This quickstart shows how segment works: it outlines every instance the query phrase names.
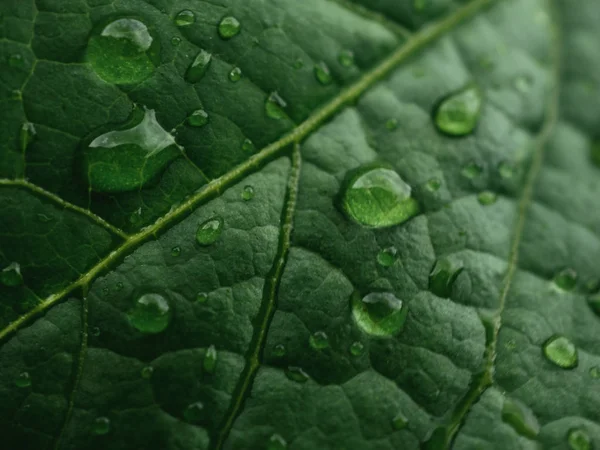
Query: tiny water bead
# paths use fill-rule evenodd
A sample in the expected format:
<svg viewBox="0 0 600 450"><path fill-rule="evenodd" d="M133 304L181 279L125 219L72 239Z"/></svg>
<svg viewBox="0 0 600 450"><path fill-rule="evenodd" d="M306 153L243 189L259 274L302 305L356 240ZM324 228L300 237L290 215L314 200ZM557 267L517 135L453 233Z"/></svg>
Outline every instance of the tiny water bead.
<svg viewBox="0 0 600 450"><path fill-rule="evenodd" d="M254 198L255 194L254 188L252 186L248 185L243 188L241 196L244 201L248 201Z"/></svg>
<svg viewBox="0 0 600 450"><path fill-rule="evenodd" d="M322 350L329 347L329 339L327 335L324 331L317 331L311 335L309 339L309 343L312 348L316 350Z"/></svg>
<svg viewBox="0 0 600 450"><path fill-rule="evenodd" d="M425 187L428 191L433 192L435 192L439 190L441 186L441 182L440 180L436 178L432 178L425 183Z"/></svg>
<svg viewBox="0 0 600 450"><path fill-rule="evenodd" d="M181 248L178 246L171 248L171 256L176 257L180 256L181 252Z"/></svg>
<svg viewBox="0 0 600 450"><path fill-rule="evenodd" d="M200 50L191 64L187 70L185 76L185 80L190 83L196 83L200 81L204 76L208 70L212 60L212 54L204 50Z"/></svg>
<svg viewBox="0 0 600 450"><path fill-rule="evenodd" d="M171 319L171 308L168 302L162 295L153 293L143 295L137 299L132 309L129 313L129 319L133 326L141 332L148 334L153 334L161 332L165 330L169 324Z"/></svg>
<svg viewBox="0 0 600 450"><path fill-rule="evenodd" d="M371 335L382 337L392 336L399 333L403 328L408 312L408 308L404 302L391 293L379 292L370 293L363 297L358 292L354 292L351 297L352 311L354 319L357 324L362 330Z"/></svg>
<svg viewBox="0 0 600 450"><path fill-rule="evenodd" d="M286 371L285 373L288 379L289 379L296 382L302 383L306 382L309 378L309 377L304 371L302 368L294 366L289 366Z"/></svg>
<svg viewBox="0 0 600 450"><path fill-rule="evenodd" d="M434 116L435 124L439 131L445 134L458 137L467 135L472 133L479 120L482 103L482 93L479 87L471 85L443 99L437 107Z"/></svg>
<svg viewBox="0 0 600 450"><path fill-rule="evenodd" d="M354 356L361 356L364 352L365 348L364 344L361 343L363 342L356 341L351 344L350 349L350 353Z"/></svg>
<svg viewBox="0 0 600 450"><path fill-rule="evenodd" d="M568 431L567 440L570 450L592 450L592 441L590 437L584 429L578 428L574 428Z"/></svg>
<svg viewBox="0 0 600 450"><path fill-rule="evenodd" d="M157 65L160 46L157 40L153 38L147 26L141 21L131 18L121 18L111 22L92 36L89 41L86 54L87 60L98 76L108 83L117 84L132 84L141 82L153 74Z"/></svg>
<svg viewBox="0 0 600 450"><path fill-rule="evenodd" d="M198 127L196 128L202 127L208 123L209 119L208 113L202 109L198 109L190 114L187 119L188 124L193 127Z"/></svg>
<svg viewBox="0 0 600 450"><path fill-rule="evenodd" d="M566 291L570 291L574 289L577 283L578 277L577 272L570 268L565 268L559 272L554 276L553 281L554 285L561 290Z"/></svg>
<svg viewBox="0 0 600 450"><path fill-rule="evenodd" d="M19 68L24 66L24 59L22 55L20 54L13 54L8 57L8 62L9 66L15 68Z"/></svg>
<svg viewBox="0 0 600 450"><path fill-rule="evenodd" d="M344 50L339 54L338 59L339 63L344 67L351 67L354 63L354 55L352 51L348 50Z"/></svg>
<svg viewBox="0 0 600 450"><path fill-rule="evenodd" d="M546 358L555 365L564 369L571 369L576 367L578 363L578 352L575 346L567 337L560 335L554 335L543 344L543 353Z"/></svg>
<svg viewBox="0 0 600 450"><path fill-rule="evenodd" d="M246 152L253 152L255 151L255 147L253 143L250 139L247 138L243 140L242 146L242 150Z"/></svg>
<svg viewBox="0 0 600 450"><path fill-rule="evenodd" d="M497 200L497 195L495 192L489 191L484 191L479 193L477 197L478 201L480 204L485 206L494 204Z"/></svg>
<svg viewBox="0 0 600 450"><path fill-rule="evenodd" d="M5 286L10 287L14 287L19 286L23 284L23 277L21 271L20 264L16 262L12 262L7 266L0 272L0 282Z"/></svg>
<svg viewBox="0 0 600 450"><path fill-rule="evenodd" d="M401 412L400 411L392 420L392 425L395 430L400 430L406 427L408 423L408 420L406 416Z"/></svg>
<svg viewBox="0 0 600 450"><path fill-rule="evenodd" d="M221 216L215 216L211 218L200 224L196 233L196 240L199 244L203 246L207 246L212 244L218 240L223 230L224 222Z"/></svg>
<svg viewBox="0 0 600 450"><path fill-rule="evenodd" d="M503 179L509 179L513 177L515 173L515 168L514 164L511 163L506 161L504 161L499 164L498 168L498 172Z"/></svg>
<svg viewBox="0 0 600 450"><path fill-rule="evenodd" d="M224 39L230 39L240 33L241 29L241 25L239 21L235 17L231 16L228 16L223 18L219 24L218 29L219 35Z"/></svg>
<svg viewBox="0 0 600 450"><path fill-rule="evenodd" d="M92 434L99 435L105 435L109 433L111 424L110 423L110 419L106 417L97 417L93 422L91 426L91 430Z"/></svg>
<svg viewBox="0 0 600 450"><path fill-rule="evenodd" d="M197 423L203 420L204 414L204 404L199 401L190 404L186 407L183 413L184 418L187 422L192 423Z"/></svg>
<svg viewBox="0 0 600 450"><path fill-rule="evenodd" d="M196 302L201 303L205 303L208 299L208 294L205 292L199 292L196 296Z"/></svg>
<svg viewBox="0 0 600 450"><path fill-rule="evenodd" d="M397 251L396 247L392 246L380 251L377 256L377 261L381 266L386 267L390 267L395 263L397 255Z"/></svg>
<svg viewBox="0 0 600 450"><path fill-rule="evenodd" d="M29 373L27 372L21 372L16 377L14 382L17 387L21 388L25 388L31 386L31 378Z"/></svg>
<svg viewBox="0 0 600 450"><path fill-rule="evenodd" d="M522 74L515 77L513 81L513 85L518 92L522 93L526 93L530 91L533 84L533 80L531 76Z"/></svg>
<svg viewBox="0 0 600 450"><path fill-rule="evenodd" d="M286 113L284 112L284 108L288 105L281 97L277 92L272 92L268 97L265 103L265 110L266 114L269 118L278 120L286 117Z"/></svg>
<svg viewBox="0 0 600 450"><path fill-rule="evenodd" d="M242 76L242 70L238 67L234 67L229 73L228 77L231 82L236 82L240 80Z"/></svg>
<svg viewBox="0 0 600 450"><path fill-rule="evenodd" d="M174 20L175 24L179 27L186 27L191 25L195 23L196 19L195 14L190 10L183 10L176 15Z"/></svg>
<svg viewBox="0 0 600 450"><path fill-rule="evenodd" d="M285 440L281 435L277 434L273 434L269 439L267 447L267 450L286 450L288 446L286 441Z"/></svg>
<svg viewBox="0 0 600 450"><path fill-rule="evenodd" d="M505 398L502 410L502 420L513 428L517 433L530 439L535 439L539 433L540 429L540 426L537 419L529 409L522 403L516 400Z"/></svg>
<svg viewBox="0 0 600 450"><path fill-rule="evenodd" d="M398 120L395 118L391 118L387 120L385 125L387 130L392 131L397 129L398 127Z"/></svg>
<svg viewBox="0 0 600 450"><path fill-rule="evenodd" d="M319 62L314 66L314 70L315 76L319 83L323 85L329 85L332 81L332 76L328 67L325 62Z"/></svg>
<svg viewBox="0 0 600 450"><path fill-rule="evenodd" d="M154 372L154 368L151 366L146 366L141 369L141 374L142 378L146 379L150 379L152 376Z"/></svg>
<svg viewBox="0 0 600 450"><path fill-rule="evenodd" d="M469 163L461 170L461 174L466 178L469 179L473 179L479 176L483 173L483 166L479 163L473 161Z"/></svg>
<svg viewBox="0 0 600 450"><path fill-rule="evenodd" d="M176 36L175 36L171 38L171 44L175 47L176 47L180 45L182 41L180 37Z"/></svg>
<svg viewBox="0 0 600 450"><path fill-rule="evenodd" d="M279 358L285 356L286 352L286 349L284 345L282 344L276 344L273 349L273 354L274 356Z"/></svg>
<svg viewBox="0 0 600 450"><path fill-rule="evenodd" d="M94 337L99 337L101 333L101 331L99 327L95 326L96 327L91 327L90 332L90 334Z"/></svg>
<svg viewBox="0 0 600 450"><path fill-rule="evenodd" d="M594 379L600 379L600 366L593 366L589 371L589 375Z"/></svg>
<svg viewBox="0 0 600 450"><path fill-rule="evenodd" d="M451 296L453 286L457 278L464 268L463 262L447 258L440 258L435 263L429 275L429 290L439 297L448 298Z"/></svg>
<svg viewBox="0 0 600 450"><path fill-rule="evenodd" d="M214 345L208 347L205 353L203 361L203 368L206 373L213 374L215 370L216 365L218 356L217 351Z"/></svg>
<svg viewBox="0 0 600 450"><path fill-rule="evenodd" d="M411 187L394 171L388 168L371 166L351 172L347 177L343 185L342 198L342 205L348 217L361 225L371 228L381 228L401 224L419 213L419 207L417 201L411 197Z"/></svg>

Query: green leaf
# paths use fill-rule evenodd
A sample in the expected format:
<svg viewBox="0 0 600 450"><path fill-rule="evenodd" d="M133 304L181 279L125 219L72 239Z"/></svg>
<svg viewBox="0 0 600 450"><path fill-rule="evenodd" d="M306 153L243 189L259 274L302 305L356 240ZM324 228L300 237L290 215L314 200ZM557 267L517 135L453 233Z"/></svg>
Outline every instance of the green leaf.
<svg viewBox="0 0 600 450"><path fill-rule="evenodd" d="M149 449L174 450L550 449L586 450L600 447L600 208L600 133L600 4L595 0L185 0L1 0L0 7L0 434L5 448L35 450Z"/></svg>

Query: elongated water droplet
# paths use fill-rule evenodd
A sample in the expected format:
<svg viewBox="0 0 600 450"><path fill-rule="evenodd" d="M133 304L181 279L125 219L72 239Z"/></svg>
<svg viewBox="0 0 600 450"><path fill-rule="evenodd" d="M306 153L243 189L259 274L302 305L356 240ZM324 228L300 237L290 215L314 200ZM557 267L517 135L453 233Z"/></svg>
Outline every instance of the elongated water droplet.
<svg viewBox="0 0 600 450"><path fill-rule="evenodd" d="M111 22L96 33L90 38L87 49L87 60L100 78L109 83L116 84L132 84L141 82L153 74L157 65L160 46L157 40L153 38L147 26L141 21L131 18L122 18Z"/></svg>
<svg viewBox="0 0 600 450"><path fill-rule="evenodd" d="M273 354L274 356L279 358L285 356L286 352L286 349L284 345L282 344L276 344L273 349Z"/></svg>
<svg viewBox="0 0 600 450"><path fill-rule="evenodd" d="M361 356L364 352L365 348L363 343L358 341L356 341L351 344L350 349L350 353L354 356Z"/></svg>
<svg viewBox="0 0 600 450"><path fill-rule="evenodd" d="M392 246L380 251L377 256L377 261L381 266L388 267L392 266L396 262L397 251L396 247Z"/></svg>
<svg viewBox="0 0 600 450"><path fill-rule="evenodd" d="M425 185L426 189L431 192L435 192L438 191L441 186L441 182L440 180L436 178L431 178L433 179L428 180Z"/></svg>
<svg viewBox="0 0 600 450"><path fill-rule="evenodd" d="M195 23L196 19L195 14L190 10L183 10L176 15L174 20L175 24L179 27L186 27L191 25Z"/></svg>
<svg viewBox="0 0 600 450"><path fill-rule="evenodd" d="M408 423L408 420L405 415L401 412L400 411L392 420L392 425L395 430L400 430L406 427Z"/></svg>
<svg viewBox="0 0 600 450"><path fill-rule="evenodd" d="M316 350L322 350L329 347L329 339L327 335L324 331L317 331L311 335L309 339L309 343L312 348Z"/></svg>
<svg viewBox="0 0 600 450"><path fill-rule="evenodd" d="M332 81L332 77L328 66L324 62L320 62L314 66L314 70L315 76L318 81L323 85L329 85Z"/></svg>
<svg viewBox="0 0 600 450"><path fill-rule="evenodd" d="M130 191L139 189L147 184L166 168L169 163L181 155L181 148L177 145L173 136L163 129L156 119L155 110L134 110L131 121L124 126L113 131L104 132L96 137L83 148L82 172L92 190L109 193Z"/></svg>
<svg viewBox="0 0 600 450"><path fill-rule="evenodd" d="M269 439L267 450L286 450L288 447L287 443L283 437L281 435L277 434L273 434Z"/></svg>
<svg viewBox="0 0 600 450"><path fill-rule="evenodd" d="M96 435L105 435L109 433L110 429L110 420L106 417L97 417L93 422L91 428L91 432Z"/></svg>
<svg viewBox="0 0 600 450"><path fill-rule="evenodd" d="M289 366L291 367L288 367L285 373L286 373L287 378L293 381L297 382L302 383L306 382L309 378L309 377L304 371L302 368L293 366Z"/></svg>
<svg viewBox="0 0 600 450"><path fill-rule="evenodd" d="M228 77L231 82L236 82L240 80L242 76L242 70L238 67L234 67L229 73Z"/></svg>
<svg viewBox="0 0 600 450"><path fill-rule="evenodd" d="M237 35L241 30L241 24L235 17L229 16L224 18L223 18L219 24L218 29L219 35L224 39L230 39Z"/></svg>
<svg viewBox="0 0 600 450"><path fill-rule="evenodd" d="M27 372L21 372L16 378L14 382L17 387L22 388L28 387L31 386L31 378L29 373Z"/></svg>
<svg viewBox="0 0 600 450"><path fill-rule="evenodd" d="M493 204L497 201L497 194L491 191L484 191L480 193L479 193L477 197L480 204L485 206Z"/></svg>
<svg viewBox="0 0 600 450"><path fill-rule="evenodd" d="M265 111L268 117L275 119L282 119L286 117L286 112L285 114L284 109L287 105L285 101L281 98L277 92L272 92L267 99L265 105Z"/></svg>
<svg viewBox="0 0 600 450"><path fill-rule="evenodd" d="M195 424L201 422L204 416L204 407L203 403L198 401L190 404L186 407L183 413L184 418L187 422Z"/></svg>
<svg viewBox="0 0 600 450"><path fill-rule="evenodd" d="M395 118L391 118L387 120L385 125L387 130L392 131L397 129L398 127L398 120Z"/></svg>
<svg viewBox="0 0 600 450"><path fill-rule="evenodd" d="M344 67L351 67L354 63L354 55L352 51L348 50L344 50L339 54L338 59L339 63Z"/></svg>
<svg viewBox="0 0 600 450"><path fill-rule="evenodd" d="M372 228L380 228L401 224L420 212L418 204L411 196L411 187L403 181L401 177L393 170L381 167L377 168L367 167L350 173L347 177L343 187L342 202L343 208L350 218L361 225Z"/></svg>
<svg viewBox="0 0 600 450"><path fill-rule="evenodd" d="M254 198L255 192L253 187L249 185L243 188L241 196L244 201L248 201Z"/></svg>
<svg viewBox="0 0 600 450"><path fill-rule="evenodd" d="M483 173L483 169L482 165L476 162L471 162L465 166L461 171L461 173L465 178L469 179L473 179L479 176Z"/></svg>
<svg viewBox="0 0 600 450"><path fill-rule="evenodd" d="M403 327L408 313L408 309L404 302L391 293L377 292L371 293L361 298L360 294L356 290L351 297L352 309L354 319L361 329L367 333L376 336L388 337L399 333Z"/></svg>
<svg viewBox="0 0 600 450"><path fill-rule="evenodd" d="M30 144L34 141L37 135L36 129L33 123L29 122L25 122L22 126L20 132L20 140L21 150L23 151L28 148Z"/></svg>
<svg viewBox="0 0 600 450"><path fill-rule="evenodd" d="M15 287L23 284L23 278L21 273L20 264L16 262L12 262L0 272L0 283L6 286L11 287Z"/></svg>
<svg viewBox="0 0 600 450"><path fill-rule="evenodd" d="M462 271L464 267L461 261L452 260L448 258L441 258L436 261L429 276L429 290L439 297L448 298L451 296L453 285L459 275Z"/></svg>
<svg viewBox="0 0 600 450"><path fill-rule="evenodd" d="M199 303L205 303L208 299L208 294L205 292L199 292L196 296L196 301Z"/></svg>
<svg viewBox="0 0 600 450"><path fill-rule="evenodd" d="M137 299L133 307L129 313L129 319L132 325L142 333L153 334L161 332L165 330L169 324L171 319L171 309L169 303L162 295L153 293L143 295Z"/></svg>
<svg viewBox="0 0 600 450"><path fill-rule="evenodd" d="M252 141L251 140L246 138L243 142L242 145L242 150L246 152L253 152L255 151L255 147Z"/></svg>
<svg viewBox="0 0 600 450"><path fill-rule="evenodd" d="M210 374L214 373L217 362L218 355L215 346L211 344L208 348L205 353L203 361L203 367L204 371Z"/></svg>
<svg viewBox="0 0 600 450"><path fill-rule="evenodd" d="M470 134L474 129L478 122L482 105L482 92L477 86L471 85L453 94L441 101L435 112L435 122L437 129L446 134L453 136L464 136Z"/></svg>
<svg viewBox="0 0 600 450"><path fill-rule="evenodd" d="M537 419L529 409L519 401L507 398L504 401L502 412L502 420L513 428L517 433L530 439L535 439L539 433L540 427Z"/></svg>
<svg viewBox="0 0 600 450"><path fill-rule="evenodd" d="M205 221L199 225L196 235L196 239L199 244L203 246L207 246L212 244L217 241L221 234L223 230L224 220L219 216L215 216Z"/></svg>
<svg viewBox="0 0 600 450"><path fill-rule="evenodd" d="M578 354L577 349L575 346L567 337L559 335L554 335L543 344L543 353L546 358L555 365L564 369L571 369L576 367L578 363Z"/></svg>
<svg viewBox="0 0 600 450"><path fill-rule="evenodd" d="M207 124L209 119L208 113L202 109L200 109L195 111L187 117L188 124L194 127L201 127Z"/></svg>
<svg viewBox="0 0 600 450"><path fill-rule="evenodd" d="M208 70L209 67L212 60L212 55L204 50L200 50L192 63L186 72L185 77L186 81L190 83L196 83L200 81L204 76Z"/></svg>
<svg viewBox="0 0 600 450"><path fill-rule="evenodd" d="M592 450L592 441L586 431L580 428L575 428L570 430L569 430L567 438L568 443L571 450Z"/></svg>
<svg viewBox="0 0 600 450"><path fill-rule="evenodd" d="M576 286L578 277L576 272L570 268L566 268L561 271L554 276L553 281L554 285L561 290L566 291L570 291Z"/></svg>
<svg viewBox="0 0 600 450"><path fill-rule="evenodd" d="M141 369L141 374L142 378L146 379L150 379L152 377L154 370L155 369L151 366L146 366Z"/></svg>

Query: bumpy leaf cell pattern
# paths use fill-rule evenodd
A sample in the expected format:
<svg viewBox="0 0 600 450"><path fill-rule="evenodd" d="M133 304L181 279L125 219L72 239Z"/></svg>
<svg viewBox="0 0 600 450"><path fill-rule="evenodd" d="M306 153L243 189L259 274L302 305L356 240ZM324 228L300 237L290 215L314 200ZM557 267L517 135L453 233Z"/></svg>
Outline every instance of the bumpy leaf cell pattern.
<svg viewBox="0 0 600 450"><path fill-rule="evenodd" d="M0 434L10 449L305 449L591 449L600 446L600 271L600 170L597 165L597 128L600 123L600 5L594 0L353 0L220 0L3 0L0 4L0 388ZM356 222L341 202L349 174L374 165L395 171L394 179L415 206L392 226ZM115 147L105 138L104 147L124 152L128 182L109 183L120 172L89 147L92 139L139 125L130 123L136 108L156 115L154 135L145 135L146 146ZM360 193L385 220L386 193L363 182ZM110 184L110 192L91 182L90 171ZM478 93L461 103L460 94L475 87ZM88 166L82 158L85 148L97 161ZM153 159L163 149L169 143L169 158ZM106 64L105 57L120 61L121 70Z"/></svg>

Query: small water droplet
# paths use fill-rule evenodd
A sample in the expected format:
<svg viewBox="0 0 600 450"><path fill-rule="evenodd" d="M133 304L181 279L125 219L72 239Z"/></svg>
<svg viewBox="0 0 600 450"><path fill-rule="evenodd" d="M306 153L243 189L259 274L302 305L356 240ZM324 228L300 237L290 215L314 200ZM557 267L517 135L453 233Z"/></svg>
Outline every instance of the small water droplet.
<svg viewBox="0 0 600 450"><path fill-rule="evenodd" d="M363 343L358 341L356 341L351 344L350 349L350 353L354 356L360 356L364 353L365 347Z"/></svg>
<svg viewBox="0 0 600 450"><path fill-rule="evenodd" d="M124 287L124 283L122 282L117 282L115 288L116 291L119 291L123 289Z"/></svg>
<svg viewBox="0 0 600 450"><path fill-rule="evenodd" d="M205 353L203 361L203 368L206 373L213 374L215 370L216 365L218 356L217 351L214 345L208 347Z"/></svg>
<svg viewBox="0 0 600 450"><path fill-rule="evenodd" d="M252 186L248 185L243 188L241 196L244 201L248 201L254 198L255 194L254 188Z"/></svg>
<svg viewBox="0 0 600 450"><path fill-rule="evenodd" d="M242 150L248 152L253 152L255 151L255 147L253 143L250 139L247 138L243 140L242 146Z"/></svg>
<svg viewBox="0 0 600 450"><path fill-rule="evenodd" d="M131 215L129 218L130 223L135 224L139 222L141 220L142 216L142 209L141 207L133 213Z"/></svg>
<svg viewBox="0 0 600 450"><path fill-rule="evenodd" d="M99 327L95 326L90 328L90 334L94 337L99 337L101 333L101 331Z"/></svg>
<svg viewBox="0 0 600 450"><path fill-rule="evenodd" d="M543 353L546 358L555 365L564 369L570 369L575 368L578 364L578 354L577 349L573 343L569 339L564 336L558 335L554 335L547 340L543 345Z"/></svg>
<svg viewBox="0 0 600 450"><path fill-rule="evenodd" d="M354 319L361 329L367 333L372 335L385 337L394 335L400 332L404 325L408 311L406 304L391 293L377 292L368 294L362 298L356 290L351 297L352 309Z"/></svg>
<svg viewBox="0 0 600 450"><path fill-rule="evenodd" d="M352 51L348 50L344 50L339 54L338 59L339 63L344 67L351 67L354 63L354 55Z"/></svg>
<svg viewBox="0 0 600 450"><path fill-rule="evenodd" d="M411 187L393 170L381 167L375 168L371 166L354 171L348 174L343 186L342 205L349 218L366 227L375 228L387 227L400 224L418 214L419 210L418 203L411 196Z"/></svg>
<svg viewBox="0 0 600 450"><path fill-rule="evenodd" d="M469 179L473 179L479 176L483 173L483 166L480 164L476 162L473 161L469 163L461 170L461 174L466 178Z"/></svg>
<svg viewBox="0 0 600 450"><path fill-rule="evenodd" d="M497 200L497 195L495 192L489 191L483 191L478 194L477 198L480 204L483 205L490 205L494 204Z"/></svg>
<svg viewBox="0 0 600 450"><path fill-rule="evenodd" d="M533 80L531 76L527 75L518 75L518 76L514 78L513 82L514 88L520 92L520 93L524 93L528 92L531 88L533 84Z"/></svg>
<svg viewBox="0 0 600 450"><path fill-rule="evenodd" d="M535 439L539 433L540 427L536 418L528 408L520 402L512 399L506 398L504 401L502 412L502 420L513 428L517 433L530 439Z"/></svg>
<svg viewBox="0 0 600 450"><path fill-rule="evenodd" d="M208 299L208 294L205 292L199 292L196 296L196 302L201 303L205 303Z"/></svg>
<svg viewBox="0 0 600 450"><path fill-rule="evenodd" d="M9 66L15 68L19 68L24 66L24 59L22 55L20 54L13 54L8 57L8 62Z"/></svg>
<svg viewBox="0 0 600 450"><path fill-rule="evenodd" d="M400 430L406 427L408 423L408 420L405 415L401 412L400 411L392 420L392 425L395 430Z"/></svg>
<svg viewBox="0 0 600 450"><path fill-rule="evenodd" d="M273 354L274 356L279 358L285 356L286 352L286 349L284 345L282 344L276 344L273 349Z"/></svg>
<svg viewBox="0 0 600 450"><path fill-rule="evenodd" d="M150 379L152 377L154 370L155 369L151 366L146 366L141 369L141 374L142 378L146 379Z"/></svg>
<svg viewBox="0 0 600 450"><path fill-rule="evenodd" d="M273 434L269 439L267 450L286 450L288 446L286 441L285 440L281 435L277 434Z"/></svg>
<svg viewBox="0 0 600 450"><path fill-rule="evenodd" d="M160 46L158 40L154 39L146 25L137 19L129 18L122 18L111 22L90 38L87 49L87 60L98 76L108 83L119 84L128 84L139 83L153 74L157 65Z"/></svg>
<svg viewBox="0 0 600 450"><path fill-rule="evenodd" d="M306 382L309 378L309 377L304 371L302 368L294 366L289 366L285 372L288 379L289 379L296 382L302 383Z"/></svg>
<svg viewBox="0 0 600 450"><path fill-rule="evenodd" d="M228 17L223 18L219 24L218 29L219 35L224 39L230 39L237 35L241 30L241 24L236 18L231 16L226 16Z"/></svg>
<svg viewBox="0 0 600 450"><path fill-rule="evenodd" d="M312 348L316 350L322 350L329 347L329 339L327 335L324 331L317 331L311 335L309 339L309 343Z"/></svg>
<svg viewBox="0 0 600 450"><path fill-rule="evenodd" d="M182 41L180 37L176 36L175 36L171 38L171 44L175 47L176 47L180 45Z"/></svg>
<svg viewBox="0 0 600 450"><path fill-rule="evenodd" d="M438 130L445 134L452 136L464 136L472 133L479 120L480 112L482 105L482 92L477 86L471 85L443 99L437 107L435 113L435 123Z"/></svg>
<svg viewBox="0 0 600 450"><path fill-rule="evenodd" d="M586 431L580 428L573 428L568 431L567 441L571 450L592 450L592 441Z"/></svg>
<svg viewBox="0 0 600 450"><path fill-rule="evenodd" d="M196 83L200 81L204 76L208 70L212 60L212 55L204 50L200 50L192 63L187 70L185 76L186 81L190 83Z"/></svg>
<svg viewBox="0 0 600 450"><path fill-rule="evenodd" d="M272 92L268 97L265 103L265 111L268 117L276 120L285 118L287 117L284 109L288 104L281 98L277 92Z"/></svg>
<svg viewBox="0 0 600 450"><path fill-rule="evenodd" d="M194 127L201 127L207 124L209 119L208 113L202 109L198 109L189 115L187 119L188 124Z"/></svg>
<svg viewBox="0 0 600 450"><path fill-rule="evenodd" d="M176 246L171 249L171 256L176 257L180 256L181 252L181 248L178 246Z"/></svg>
<svg viewBox="0 0 600 450"><path fill-rule="evenodd" d="M304 67L304 63L302 59L300 58L299 58L295 60L293 65L294 69L298 70Z"/></svg>
<svg viewBox="0 0 600 450"><path fill-rule="evenodd" d="M14 382L17 387L22 388L28 387L31 386L31 381L30 374L27 372L21 372L16 378Z"/></svg>
<svg viewBox="0 0 600 450"><path fill-rule="evenodd" d="M224 222L221 216L214 216L199 225L196 235L196 239L198 243L203 246L207 246L212 244L218 240L223 230Z"/></svg>
<svg viewBox="0 0 600 450"><path fill-rule="evenodd" d="M198 401L190 404L186 407L183 413L184 418L187 422L192 423L197 423L201 422L204 416L204 406L202 402Z"/></svg>
<svg viewBox="0 0 600 450"><path fill-rule="evenodd" d="M23 277L21 271L20 264L16 262L12 262L12 263L5 267L0 273L0 283L8 287L15 287L23 284Z"/></svg>
<svg viewBox="0 0 600 450"><path fill-rule="evenodd" d="M589 371L590 376L594 379L600 379L600 366L593 366Z"/></svg>
<svg viewBox="0 0 600 450"><path fill-rule="evenodd" d="M381 266L388 267L392 266L396 262L397 251L396 247L392 246L384 249L379 252L377 256L377 261Z"/></svg>
<svg viewBox="0 0 600 450"><path fill-rule="evenodd" d="M559 272L554 276L553 281L554 285L559 289L565 291L570 291L574 289L577 283L578 277L577 272L570 268L565 268Z"/></svg>
<svg viewBox="0 0 600 450"><path fill-rule="evenodd" d="M436 295L443 298L449 298L452 292L452 288L457 278L460 274L464 267L462 262L446 258L439 258L435 263L429 275L429 290Z"/></svg>
<svg viewBox="0 0 600 450"><path fill-rule="evenodd" d="M196 19L195 14L190 10L183 10L176 15L174 20L175 24L179 27L186 27L191 25L195 23Z"/></svg>
<svg viewBox="0 0 600 450"><path fill-rule="evenodd" d="M513 177L515 173L515 167L513 163L506 161L504 161L500 163L498 167L498 171L500 175L503 179L509 179Z"/></svg>
<svg viewBox="0 0 600 450"><path fill-rule="evenodd" d="M330 72L329 68L324 62L320 62L315 65L314 70L315 76L318 81L323 85L329 85L332 81L332 76Z"/></svg>
<svg viewBox="0 0 600 450"><path fill-rule="evenodd" d="M436 178L431 178L433 179L428 180L425 185L426 189L431 192L435 192L438 191L441 186L441 182L440 180Z"/></svg>
<svg viewBox="0 0 600 450"><path fill-rule="evenodd" d="M97 417L93 422L91 426L91 430L92 434L99 435L106 435L110 430L110 419L106 417Z"/></svg>
<svg viewBox="0 0 600 450"><path fill-rule="evenodd" d="M398 120L395 118L391 118L387 120L385 125L387 130L392 131L397 129L398 127Z"/></svg>
<svg viewBox="0 0 600 450"><path fill-rule="evenodd" d="M171 319L171 309L167 300L161 295L153 293L143 295L137 299L133 307L129 313L129 319L132 325L142 333L153 334L161 332L165 330L169 324Z"/></svg>
<svg viewBox="0 0 600 450"><path fill-rule="evenodd" d="M242 76L242 70L238 67L234 67L229 73L228 77L231 82L236 82L240 80Z"/></svg>
<svg viewBox="0 0 600 450"><path fill-rule="evenodd" d="M22 126L20 132L19 141L20 139L21 151L27 149L31 143L36 139L37 133L36 129L33 123L29 122L25 122Z"/></svg>

